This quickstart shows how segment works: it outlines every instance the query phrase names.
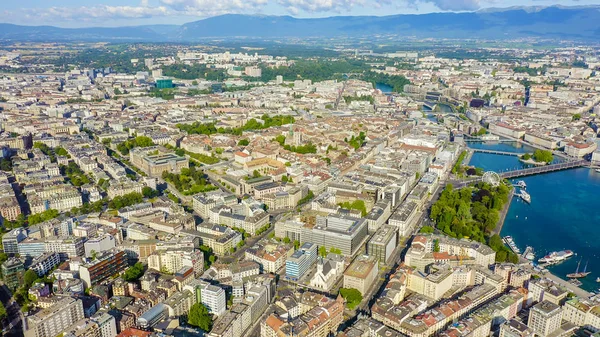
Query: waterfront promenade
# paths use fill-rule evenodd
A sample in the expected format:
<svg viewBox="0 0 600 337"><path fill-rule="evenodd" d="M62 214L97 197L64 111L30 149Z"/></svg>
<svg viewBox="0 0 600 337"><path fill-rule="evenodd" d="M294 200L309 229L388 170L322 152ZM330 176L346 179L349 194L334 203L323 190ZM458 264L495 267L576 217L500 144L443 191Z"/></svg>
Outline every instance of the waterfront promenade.
<svg viewBox="0 0 600 337"><path fill-rule="evenodd" d="M564 280L557 276L549 272L543 275L543 277L545 277L564 287L579 297L584 298L588 298L593 295L593 294L587 291L586 291L579 287L569 283L568 281Z"/></svg>

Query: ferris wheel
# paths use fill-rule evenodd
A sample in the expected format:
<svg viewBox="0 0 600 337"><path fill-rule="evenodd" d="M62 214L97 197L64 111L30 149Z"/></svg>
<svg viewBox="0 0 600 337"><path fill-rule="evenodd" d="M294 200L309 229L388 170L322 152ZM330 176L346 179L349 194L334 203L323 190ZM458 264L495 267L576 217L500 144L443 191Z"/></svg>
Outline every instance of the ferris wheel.
<svg viewBox="0 0 600 337"><path fill-rule="evenodd" d="M489 171L484 173L483 178L482 177L483 182L487 183L495 187L499 186L502 180L498 174L498 173L491 171Z"/></svg>

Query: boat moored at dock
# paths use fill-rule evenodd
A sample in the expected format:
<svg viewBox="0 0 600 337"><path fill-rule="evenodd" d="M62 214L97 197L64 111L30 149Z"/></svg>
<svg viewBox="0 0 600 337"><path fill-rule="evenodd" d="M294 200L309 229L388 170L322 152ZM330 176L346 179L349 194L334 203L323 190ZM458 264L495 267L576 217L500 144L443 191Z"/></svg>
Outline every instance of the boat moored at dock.
<svg viewBox="0 0 600 337"><path fill-rule="evenodd" d="M505 236L503 239L503 240L515 254L520 254L520 250L516 245L512 237L510 236Z"/></svg>
<svg viewBox="0 0 600 337"><path fill-rule="evenodd" d="M570 250L562 250L564 251L552 252L546 255L538 260L539 263L550 264L561 262L573 256L575 254Z"/></svg>

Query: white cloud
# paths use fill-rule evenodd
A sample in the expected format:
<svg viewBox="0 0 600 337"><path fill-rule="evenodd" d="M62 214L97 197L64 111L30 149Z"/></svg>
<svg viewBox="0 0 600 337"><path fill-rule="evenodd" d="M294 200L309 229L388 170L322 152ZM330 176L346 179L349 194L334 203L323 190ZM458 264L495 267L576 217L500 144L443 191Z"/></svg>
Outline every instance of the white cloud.
<svg viewBox="0 0 600 337"><path fill-rule="evenodd" d="M338 13L350 11L355 6L378 5L378 1L368 0L277 0L277 3L287 9L291 14L297 14L301 11L310 13L321 12L338 12Z"/></svg>
<svg viewBox="0 0 600 337"><path fill-rule="evenodd" d="M473 11L481 8L481 0L406 0L406 6L413 8L418 8L425 4L431 4L443 11ZM495 1L497 0L490 0Z"/></svg>
<svg viewBox="0 0 600 337"><path fill-rule="evenodd" d="M168 16L172 14L171 10L164 6L153 7L139 6L117 6L97 5L99 6L61 7L40 8L28 9L22 9L25 18L29 18L50 19L54 21L65 20L98 21L104 19L142 18L147 18L164 16Z"/></svg>
<svg viewBox="0 0 600 337"><path fill-rule="evenodd" d="M186 0L160 0L160 3L174 10L179 14L204 17L229 13L254 13L262 9L266 5L268 4L269 0Z"/></svg>
<svg viewBox="0 0 600 337"><path fill-rule="evenodd" d="M442 10L453 11L470 11L480 9L481 5L479 0L432 0L428 2L433 2L436 6Z"/></svg>

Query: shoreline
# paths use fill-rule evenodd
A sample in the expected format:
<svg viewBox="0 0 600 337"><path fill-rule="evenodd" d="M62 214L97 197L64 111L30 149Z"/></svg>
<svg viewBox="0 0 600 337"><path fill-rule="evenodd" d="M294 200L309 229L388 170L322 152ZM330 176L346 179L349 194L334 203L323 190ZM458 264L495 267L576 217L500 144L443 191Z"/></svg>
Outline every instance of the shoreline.
<svg viewBox="0 0 600 337"><path fill-rule="evenodd" d="M513 187L510 192L508 202L505 204L503 209L500 214L500 218L493 232L499 235L500 236L505 220L511 205L515 192L515 188Z"/></svg>

